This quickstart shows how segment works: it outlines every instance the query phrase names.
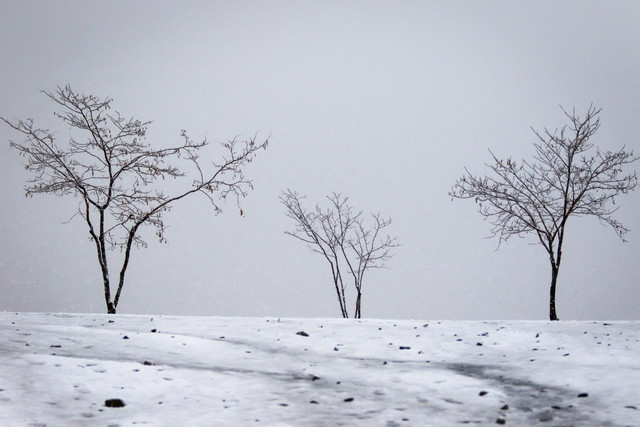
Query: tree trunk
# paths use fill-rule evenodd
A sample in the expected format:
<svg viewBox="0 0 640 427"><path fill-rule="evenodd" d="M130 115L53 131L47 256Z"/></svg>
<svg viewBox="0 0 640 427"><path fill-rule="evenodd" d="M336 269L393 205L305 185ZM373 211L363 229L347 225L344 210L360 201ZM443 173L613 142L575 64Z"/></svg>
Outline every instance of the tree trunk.
<svg viewBox="0 0 640 427"><path fill-rule="evenodd" d="M110 288L110 284L108 275L108 271L105 271L105 267L101 266L102 267L103 280L104 292L105 302L107 306L107 311L110 315L115 313L115 309L111 301Z"/></svg>
<svg viewBox="0 0 640 427"><path fill-rule="evenodd" d="M116 314L116 308L112 302L107 302L107 313L110 314Z"/></svg>
<svg viewBox="0 0 640 427"><path fill-rule="evenodd" d="M550 292L550 312L549 316L551 321L557 321L559 320L556 313L556 287L558 274L559 270L557 266L552 262L552 274Z"/></svg>
<svg viewBox="0 0 640 427"><path fill-rule="evenodd" d="M356 302L356 307L355 311L354 318L361 318L361 293L359 289L358 289L357 293Z"/></svg>
<svg viewBox="0 0 640 427"><path fill-rule="evenodd" d="M340 293L338 286L336 286L337 290L337 294L339 302L342 318L349 318L348 313L345 305L344 298Z"/></svg>
<svg viewBox="0 0 640 427"><path fill-rule="evenodd" d="M341 288L339 282L340 278L336 276L335 277L335 272L334 274L334 284L336 289L337 295L339 302L341 314L343 318L349 318L348 314L344 295L344 291L341 292Z"/></svg>

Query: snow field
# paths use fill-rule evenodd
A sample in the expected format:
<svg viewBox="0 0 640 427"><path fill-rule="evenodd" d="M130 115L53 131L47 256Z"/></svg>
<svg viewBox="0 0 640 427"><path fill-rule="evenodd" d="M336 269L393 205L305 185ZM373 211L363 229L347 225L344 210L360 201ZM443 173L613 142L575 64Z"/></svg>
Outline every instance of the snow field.
<svg viewBox="0 0 640 427"><path fill-rule="evenodd" d="M0 426L156 426L267 425L271 426L378 425L382 426L511 425L640 426L640 322L437 321L186 317L136 315L0 313ZM125 407L106 407L108 399L121 399Z"/></svg>

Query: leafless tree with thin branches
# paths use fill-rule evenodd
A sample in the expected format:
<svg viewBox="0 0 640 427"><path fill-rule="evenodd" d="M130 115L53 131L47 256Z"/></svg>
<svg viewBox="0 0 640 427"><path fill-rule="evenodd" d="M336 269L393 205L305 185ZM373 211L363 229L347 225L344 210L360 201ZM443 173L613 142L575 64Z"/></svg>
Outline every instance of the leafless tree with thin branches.
<svg viewBox="0 0 640 427"><path fill-rule="evenodd" d="M552 132L546 129L542 132L533 130L537 138L534 147L536 153L531 161L524 160L517 162L511 159L501 160L491 153L493 164L486 164L491 173L485 176L474 175L465 168L466 174L458 179L449 194L454 198L473 199L478 205L480 214L492 224L491 237L497 237L500 242L508 240L511 236L523 236L532 232L547 252L551 268L550 305L549 312L550 320L558 320L555 295L567 220L571 217L594 216L602 223L611 226L622 241L629 230L613 217L618 208L615 204L618 197L635 189L637 185L636 171L624 173L624 168L639 159L630 151L600 151L590 140L600 127L600 110L591 105L583 118L574 111L563 111L568 120L568 124Z"/></svg>
<svg viewBox="0 0 640 427"><path fill-rule="evenodd" d="M268 140L258 143L255 137L245 140L235 139L221 143L223 153L219 161L205 164L199 158L200 150L210 145L209 141L193 142L183 129L180 134L183 143L175 147L156 149L144 141L149 122L123 117L117 112L111 112L112 99L80 94L67 85L52 92L42 92L61 109L55 116L72 129L67 144L58 145L51 130L36 127L32 119L11 121L1 117L6 124L25 136L24 142L10 141L10 145L26 158L26 169L33 174L25 188L27 197L47 192L60 196L71 195L80 198L77 215L87 224L90 238L94 242L103 279L104 293L108 313L116 313L124 283L132 247L147 247L146 243L140 233L142 226L153 226L160 242L166 242L163 214L175 203L193 194L200 194L207 198L216 214L221 212L220 202L230 197L238 203L252 187L252 181L244 176L243 170L254 158L258 150L267 148ZM159 189L159 180L187 177L186 169L190 169L192 184L174 194L167 194ZM114 297L107 255L109 249L120 248L123 255Z"/></svg>
<svg viewBox="0 0 640 427"><path fill-rule="evenodd" d="M331 205L324 209L317 204L312 211L302 207L302 201L305 197L292 190L288 190L280 196L281 201L287 209L287 216L295 221L295 229L285 233L307 243L312 251L321 254L330 265L334 287L338 298L342 318L349 318L347 303L345 279L343 273L350 275L356 294L353 318L361 318L362 290L365 271L386 267L387 261L393 256L392 250L398 246L397 239L389 236L382 236L383 230L391 224L391 220L382 218L379 214L372 214L370 224L366 221L362 211L356 211L348 203L348 198L336 193L327 197Z"/></svg>

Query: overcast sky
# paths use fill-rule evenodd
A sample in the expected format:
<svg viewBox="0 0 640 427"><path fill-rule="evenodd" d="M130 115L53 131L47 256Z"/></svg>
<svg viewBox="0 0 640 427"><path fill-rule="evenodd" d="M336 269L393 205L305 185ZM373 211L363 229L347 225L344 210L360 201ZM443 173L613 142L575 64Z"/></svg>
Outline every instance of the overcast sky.
<svg viewBox="0 0 640 427"><path fill-rule="evenodd" d="M602 149L640 149L640 3L633 1L403 2L361 1L177 2L161 1L0 1L0 115L9 119L33 117L37 124L54 129L63 143L67 131L54 120L52 103L38 91L69 83L76 91L115 99L111 107L125 115L153 121L146 140L156 148L180 143L180 129L186 129L194 139L225 140L234 136L271 135L271 145L246 169L256 188L243 202L244 219L232 203L216 217L204 198L192 197L166 214L168 245L152 241L148 249L134 252L118 312L199 315L332 317L340 314L327 263L284 232L293 227L277 197L289 187L318 202L334 190L348 196L355 207L393 218L389 231L402 242L387 270L370 271L364 278L363 317L437 319L547 319L550 269L545 250L531 238L510 240L499 249L472 201L451 200L447 192L466 167L481 174L492 150L499 157L523 158L532 155L533 129L555 128L565 124L560 105L583 113L591 103L602 108L602 125L594 140ZM7 141L19 137L3 124L0 137L0 311L105 312L100 272L85 225L77 220L65 224L77 207L77 200L52 196L24 197L25 163ZM640 191L621 198L617 218L631 230L627 244L593 218L572 219L568 226L557 296L560 319L640 319Z"/></svg>

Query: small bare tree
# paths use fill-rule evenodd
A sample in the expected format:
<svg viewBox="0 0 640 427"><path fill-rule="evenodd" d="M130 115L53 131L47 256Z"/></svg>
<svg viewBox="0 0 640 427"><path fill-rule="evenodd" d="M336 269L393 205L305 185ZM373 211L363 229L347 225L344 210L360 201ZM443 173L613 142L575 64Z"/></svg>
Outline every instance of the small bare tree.
<svg viewBox="0 0 640 427"><path fill-rule="evenodd" d="M547 252L551 268L550 307L550 320L558 320L555 295L567 220L571 217L594 216L611 227L623 241L628 229L612 217L618 208L613 206L617 197L633 190L637 184L636 171L624 174L623 167L637 160L633 153L624 150L601 152L590 140L600 127L599 110L591 106L584 117L579 117L574 110L570 112L563 110L569 123L553 133L546 129L542 132L534 131L538 141L534 145L536 153L532 161L523 160L519 163L511 159L499 160L492 152L493 164L487 165L492 173L487 176L474 176L467 169L465 175L457 180L450 193L453 198L474 199L479 206L479 213L493 224L491 237L498 237L500 243L514 236L523 236L532 232Z"/></svg>
<svg viewBox="0 0 640 427"><path fill-rule="evenodd" d="M392 249L398 246L397 239L382 235L382 231L391 224L391 220L382 218L379 214L371 215L373 223L367 224L361 211L355 211L348 203L348 198L336 193L327 197L331 205L325 210L318 205L312 210L305 209L300 202L306 197L291 190L283 192L280 199L287 209L287 216L293 219L296 225L294 231L286 233L308 244L311 250L322 255L330 265L333 281L343 318L349 318L345 289L344 273L345 269L352 278L356 295L354 318L361 318L362 290L364 275L367 270L385 267L387 262L392 256Z"/></svg>
<svg viewBox="0 0 640 427"><path fill-rule="evenodd" d="M140 234L142 225L154 226L159 241L166 242L163 215L175 202L197 193L204 195L211 204L216 214L222 211L218 202L232 196L238 202L252 187L252 181L243 176L243 168L254 159L257 150L267 148L268 140L257 144L255 137L247 140L234 139L221 144L225 153L219 161L205 166L199 159L199 151L210 144L207 140L196 143L191 140L185 130L181 132L182 144L172 148L156 149L143 142L149 123L132 118L124 118L117 112L111 112L111 99L76 93L68 85L53 92L43 92L62 109L55 115L69 126L72 133L66 146L58 146L52 132L35 126L32 119L12 121L2 118L5 123L25 136L25 142L10 141L10 145L27 158L26 169L34 174L25 188L27 196L44 193L51 193L59 196L72 195L80 198L77 216L81 217L88 227L90 238L94 242L102 274L105 300L108 313L116 313L129 263L132 246L143 247L148 246ZM188 174L180 167L170 163L180 161L185 165L191 165L193 180L191 185L174 194L166 194L158 188L159 180L184 177ZM118 247L123 255L115 295L112 299L112 289L107 252Z"/></svg>

